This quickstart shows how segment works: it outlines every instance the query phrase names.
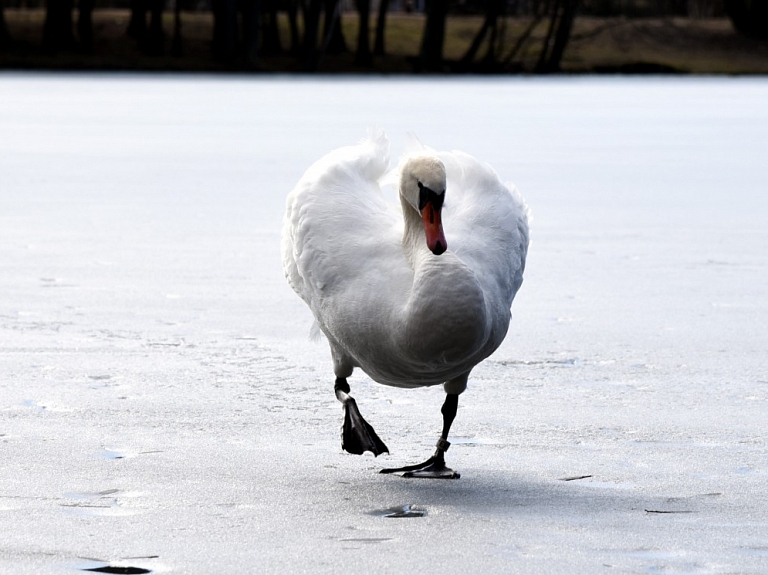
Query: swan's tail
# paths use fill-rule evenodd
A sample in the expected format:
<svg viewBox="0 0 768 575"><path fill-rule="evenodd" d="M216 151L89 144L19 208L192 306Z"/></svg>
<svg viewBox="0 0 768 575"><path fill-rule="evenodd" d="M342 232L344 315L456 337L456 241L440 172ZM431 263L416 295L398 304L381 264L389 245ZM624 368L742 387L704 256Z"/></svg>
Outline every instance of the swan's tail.
<svg viewBox="0 0 768 575"><path fill-rule="evenodd" d="M383 129L376 127L372 127L368 129L366 137L361 140L359 144L364 151L363 156L366 160L365 164L360 166L363 169L370 180L376 181L384 175L389 168L389 139Z"/></svg>
<svg viewBox="0 0 768 575"><path fill-rule="evenodd" d="M430 151L413 132L406 132L405 136L403 156L422 155Z"/></svg>

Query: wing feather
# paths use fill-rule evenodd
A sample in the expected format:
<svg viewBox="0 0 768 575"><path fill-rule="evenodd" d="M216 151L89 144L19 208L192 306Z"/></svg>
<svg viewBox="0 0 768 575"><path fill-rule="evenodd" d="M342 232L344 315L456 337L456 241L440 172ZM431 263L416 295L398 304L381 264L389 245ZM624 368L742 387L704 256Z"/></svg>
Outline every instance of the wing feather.
<svg viewBox="0 0 768 575"><path fill-rule="evenodd" d="M454 151L437 154L446 166L447 178L447 188L444 210L444 225L449 248L473 270L484 285L496 284L496 291L509 307L522 282L529 241L529 211L516 186L504 184L490 166L463 152Z"/></svg>
<svg viewBox="0 0 768 575"><path fill-rule="evenodd" d="M371 134L357 145L340 148L331 152L316 162L307 170L287 198L283 229L282 252L285 274L291 287L312 307L320 296L327 297L335 291L356 284L354 280L362 274L371 273L358 262L370 260L381 247L381 240L396 223L395 217L385 200L378 182L385 173L389 162L389 142L382 131Z"/></svg>

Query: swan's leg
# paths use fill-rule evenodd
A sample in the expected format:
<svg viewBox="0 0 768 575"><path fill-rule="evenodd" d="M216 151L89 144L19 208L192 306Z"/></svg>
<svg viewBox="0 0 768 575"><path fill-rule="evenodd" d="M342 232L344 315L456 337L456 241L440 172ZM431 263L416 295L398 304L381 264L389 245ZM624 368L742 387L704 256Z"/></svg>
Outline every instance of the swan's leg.
<svg viewBox="0 0 768 575"><path fill-rule="evenodd" d="M383 469L380 473L403 473L402 477L411 478L435 478L456 479L460 478L460 474L449 468L445 464L444 454L451 445L447 440L450 428L456 416L458 405L459 393L448 393L441 410L443 417L443 427L441 435L437 443L437 448L433 456L423 463L399 468Z"/></svg>
<svg viewBox="0 0 768 575"><path fill-rule="evenodd" d="M334 390L337 398L343 405L344 417L342 429L342 449L352 454L362 454L366 451L370 451L376 456L384 452L389 453L388 448L378 436L373 428L367 423L358 410L355 400L349 394L350 388L345 377L338 377L335 382Z"/></svg>

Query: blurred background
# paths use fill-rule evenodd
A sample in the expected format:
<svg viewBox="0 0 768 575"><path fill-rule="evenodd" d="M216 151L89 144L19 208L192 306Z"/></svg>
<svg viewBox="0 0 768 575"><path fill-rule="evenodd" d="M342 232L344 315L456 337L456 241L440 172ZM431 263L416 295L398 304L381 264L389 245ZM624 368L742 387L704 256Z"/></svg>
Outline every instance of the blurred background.
<svg viewBox="0 0 768 575"><path fill-rule="evenodd" d="M768 72L768 0L753 0L0 0L0 69L229 71L242 72L440 73L684 73L751 74Z"/></svg>

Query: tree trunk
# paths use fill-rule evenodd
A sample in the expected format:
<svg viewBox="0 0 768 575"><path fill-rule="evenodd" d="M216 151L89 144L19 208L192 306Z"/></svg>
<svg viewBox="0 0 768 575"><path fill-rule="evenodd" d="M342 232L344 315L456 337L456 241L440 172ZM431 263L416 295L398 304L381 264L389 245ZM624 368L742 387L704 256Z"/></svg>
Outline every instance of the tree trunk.
<svg viewBox="0 0 768 575"><path fill-rule="evenodd" d="M569 0L555 0L552 9L549 26L545 37L543 41L540 56L534 71L541 73L546 73L550 54L551 54L550 47L551 40L557 24L558 18L560 14L562 5Z"/></svg>
<svg viewBox="0 0 768 575"><path fill-rule="evenodd" d="M305 13L305 27L301 61L302 67L307 71L315 71L317 67L318 55L317 45L318 41L318 31L320 16L322 5L322 0L309 0L309 6Z"/></svg>
<svg viewBox="0 0 768 575"><path fill-rule="evenodd" d="M11 38L9 33L7 27L4 16L4 9L3 0L0 0L0 50L7 48L11 42Z"/></svg>
<svg viewBox="0 0 768 575"><path fill-rule="evenodd" d="M262 55L274 55L282 52L282 46L280 40L278 21L278 8L276 0L269 0L265 3L263 27L263 37L261 51ZM258 20L252 24L258 27ZM255 0L246 0L249 1L257 1Z"/></svg>
<svg viewBox="0 0 768 575"><path fill-rule="evenodd" d="M499 34L498 18L494 19L490 27L490 34L486 53L482 60L485 66L489 66L495 64L497 60L496 55L496 45Z"/></svg>
<svg viewBox="0 0 768 575"><path fill-rule="evenodd" d="M548 11L549 7L548 5L551 0L547 0L546 6L543 0L536 3L533 14L534 17L527 27L518 38L509 54L503 61L503 65L509 65L515 57L522 49L529 39L534 30L545 17Z"/></svg>
<svg viewBox="0 0 768 575"><path fill-rule="evenodd" d="M216 60L226 65L230 65L234 62L236 55L238 35L237 6L237 0L213 0L214 24L214 34L212 44L213 55Z"/></svg>
<svg viewBox="0 0 768 575"><path fill-rule="evenodd" d="M128 36L132 37L140 43L143 43L147 31L146 22L147 0L131 0L130 4L131 12L131 18L126 32Z"/></svg>
<svg viewBox="0 0 768 575"><path fill-rule="evenodd" d="M164 8L165 0L150 0L150 7L151 17L145 49L146 53L150 55L162 55L164 52L164 42L165 38L162 23L162 16Z"/></svg>
<svg viewBox="0 0 768 575"><path fill-rule="evenodd" d="M299 53L301 41L298 26L298 0L288 0L288 16L291 41L291 45L290 49L291 53L295 55Z"/></svg>
<svg viewBox="0 0 768 575"><path fill-rule="evenodd" d="M94 6L94 0L79 0L78 5L78 21L77 25L81 51L89 54L94 52L93 36L92 13Z"/></svg>
<svg viewBox="0 0 768 575"><path fill-rule="evenodd" d="M370 16L371 0L356 0L359 16L359 30L357 46L354 62L356 65L370 67L373 63L372 55L370 47L370 36L369 32L370 26Z"/></svg>
<svg viewBox="0 0 768 575"><path fill-rule="evenodd" d="M243 34L245 58L248 65L253 68L258 66L259 44L259 36L261 20L261 11L262 5L261 0L246 0L243 9ZM278 36L276 49L281 50ZM270 16L276 17L276 13Z"/></svg>
<svg viewBox="0 0 768 575"><path fill-rule="evenodd" d="M463 64L470 64L474 59L488 31L492 30L489 49L486 55L486 59L495 58L495 48L496 30L498 18L503 9L505 0L488 0L486 6L486 17L481 28L478 32L468 50L462 58Z"/></svg>
<svg viewBox="0 0 768 575"><path fill-rule="evenodd" d="M341 9L340 0L324 0L324 14L325 12L323 33L324 39L323 44L325 53L336 54L347 52L348 50L341 25Z"/></svg>
<svg viewBox="0 0 768 575"><path fill-rule="evenodd" d="M373 53L376 56L385 56L385 37L386 17L389 5L389 0L380 0L377 20L376 29L376 33Z"/></svg>
<svg viewBox="0 0 768 575"><path fill-rule="evenodd" d="M43 48L49 53L54 54L60 50L68 50L74 48L76 44L73 32L73 21L72 16L73 4L73 0L47 0L46 16L43 31Z"/></svg>
<svg viewBox="0 0 768 575"><path fill-rule="evenodd" d="M174 56L179 57L183 55L183 45L181 28L182 26L181 18L182 0L176 0L174 7L174 29L172 42L171 53Z"/></svg>
<svg viewBox="0 0 768 575"><path fill-rule="evenodd" d="M579 4L580 0L565 0L552 51L548 61L545 67L545 72L555 72L560 70L560 64L572 30L574 20Z"/></svg>
<svg viewBox="0 0 768 575"><path fill-rule="evenodd" d="M420 69L428 71L436 71L442 69L442 56L445 32L445 27L448 8L448 0L427 0L426 8L427 14L424 33L419 58L419 65Z"/></svg>

